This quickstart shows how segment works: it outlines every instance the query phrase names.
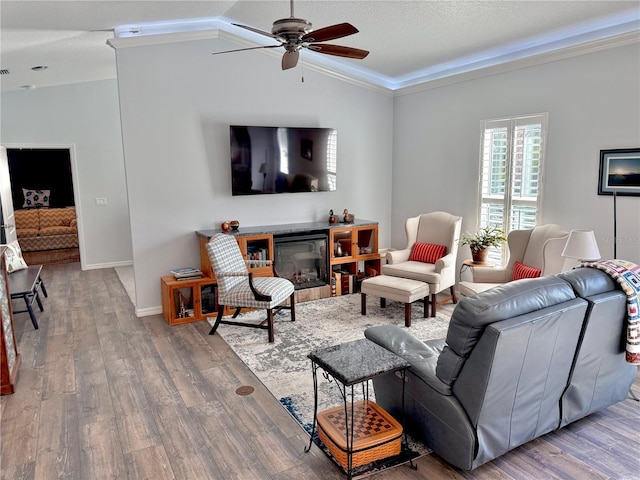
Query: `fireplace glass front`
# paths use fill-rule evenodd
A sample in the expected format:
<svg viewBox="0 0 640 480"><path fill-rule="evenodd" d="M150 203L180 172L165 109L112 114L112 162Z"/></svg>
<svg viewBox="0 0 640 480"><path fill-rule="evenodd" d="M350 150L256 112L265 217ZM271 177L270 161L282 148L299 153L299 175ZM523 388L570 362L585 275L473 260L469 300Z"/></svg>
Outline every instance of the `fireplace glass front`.
<svg viewBox="0 0 640 480"><path fill-rule="evenodd" d="M328 261L327 252L328 236L324 234L314 234L310 235L274 237L275 259L275 266L280 277L286 278L292 282L296 290L328 285Z"/></svg>

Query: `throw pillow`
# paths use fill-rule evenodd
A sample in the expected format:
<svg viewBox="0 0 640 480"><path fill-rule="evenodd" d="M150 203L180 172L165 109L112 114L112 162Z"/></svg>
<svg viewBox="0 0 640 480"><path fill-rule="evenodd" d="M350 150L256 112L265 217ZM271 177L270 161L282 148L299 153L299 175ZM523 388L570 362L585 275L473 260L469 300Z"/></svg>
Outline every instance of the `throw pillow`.
<svg viewBox="0 0 640 480"><path fill-rule="evenodd" d="M434 263L445 255L447 251L447 247L443 245L440 245L416 242L413 247L409 259L411 261L415 261L427 263Z"/></svg>
<svg viewBox="0 0 640 480"><path fill-rule="evenodd" d="M528 266L520 262L516 261L514 265L511 281L527 278L535 278L540 277L541 273L541 269L536 268Z"/></svg>
<svg viewBox="0 0 640 480"><path fill-rule="evenodd" d="M43 207L48 207L49 205L50 190L32 190L23 188L24 203L22 207L24 208Z"/></svg>
<svg viewBox="0 0 640 480"><path fill-rule="evenodd" d="M5 250L6 268L8 273L28 268L28 267L22 256L21 248L16 240L7 245L7 249Z"/></svg>

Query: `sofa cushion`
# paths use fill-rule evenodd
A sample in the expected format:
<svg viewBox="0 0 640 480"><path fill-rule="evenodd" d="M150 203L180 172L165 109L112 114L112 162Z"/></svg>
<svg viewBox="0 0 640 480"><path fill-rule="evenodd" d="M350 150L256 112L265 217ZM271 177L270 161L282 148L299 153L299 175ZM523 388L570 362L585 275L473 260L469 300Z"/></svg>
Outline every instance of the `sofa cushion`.
<svg viewBox="0 0 640 480"><path fill-rule="evenodd" d="M20 240L22 238L37 237L39 234L39 229L31 228L22 228L18 229L17 227L16 232L17 236Z"/></svg>
<svg viewBox="0 0 640 480"><path fill-rule="evenodd" d="M592 296L616 290L618 286L615 280L609 275L602 270L591 268L578 268L573 270L559 274L558 276L571 284L577 296L584 297Z"/></svg>
<svg viewBox="0 0 640 480"><path fill-rule="evenodd" d="M68 207L66 208L62 208L44 209L40 210L40 229L42 230L48 227L69 226L72 220L76 219L74 207Z"/></svg>
<svg viewBox="0 0 640 480"><path fill-rule="evenodd" d="M27 189L23 188L24 202L22 206L23 208L44 207L48 207L49 205L50 190L35 190Z"/></svg>
<svg viewBox="0 0 640 480"><path fill-rule="evenodd" d="M427 263L436 263L437 260L441 258L446 254L447 248L445 245L439 245L427 243L416 242L413 246L409 259L411 261L415 261Z"/></svg>
<svg viewBox="0 0 640 480"><path fill-rule="evenodd" d="M511 280L513 281L520 280L526 278L535 278L540 277L541 273L541 269L533 267L531 267L520 262L516 261L514 264L512 276Z"/></svg>
<svg viewBox="0 0 640 480"><path fill-rule="evenodd" d="M437 376L445 383L449 385L453 384L468 357L489 324L522 315L574 299L575 295L569 283L557 277L550 276L507 283L470 297L462 298L452 315L446 339L447 344L438 359Z"/></svg>
<svg viewBox="0 0 640 480"><path fill-rule="evenodd" d="M37 233L40 227L40 219L39 210L35 209L23 209L21 210L15 210L14 214L14 218L17 230L28 229Z"/></svg>
<svg viewBox="0 0 640 480"><path fill-rule="evenodd" d="M72 234L76 233L76 228L69 226L59 225L55 225L57 226L45 227L41 228L39 235L44 236L59 235Z"/></svg>

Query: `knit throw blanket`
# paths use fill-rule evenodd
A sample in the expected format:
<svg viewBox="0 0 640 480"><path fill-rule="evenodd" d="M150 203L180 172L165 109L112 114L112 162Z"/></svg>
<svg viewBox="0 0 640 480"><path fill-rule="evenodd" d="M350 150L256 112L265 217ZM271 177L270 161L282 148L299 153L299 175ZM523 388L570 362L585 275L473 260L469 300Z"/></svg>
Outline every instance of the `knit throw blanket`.
<svg viewBox="0 0 640 480"><path fill-rule="evenodd" d="M627 298L627 325L626 362L635 365L640 365L640 266L624 260L613 259L604 261L590 262L584 262L581 266L596 268L604 271L619 283Z"/></svg>

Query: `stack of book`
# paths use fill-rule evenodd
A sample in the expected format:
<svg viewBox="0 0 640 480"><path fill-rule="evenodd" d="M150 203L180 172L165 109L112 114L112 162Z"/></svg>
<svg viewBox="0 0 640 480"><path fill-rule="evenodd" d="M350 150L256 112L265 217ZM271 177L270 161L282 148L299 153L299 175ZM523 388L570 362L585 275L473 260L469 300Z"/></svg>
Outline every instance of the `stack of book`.
<svg viewBox="0 0 640 480"><path fill-rule="evenodd" d="M183 268L171 270L171 274L173 275L176 280L188 280L195 279L203 277L203 274L201 270L195 268L187 267L188 268Z"/></svg>

